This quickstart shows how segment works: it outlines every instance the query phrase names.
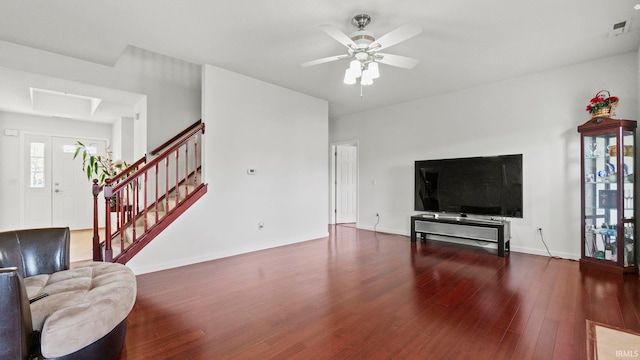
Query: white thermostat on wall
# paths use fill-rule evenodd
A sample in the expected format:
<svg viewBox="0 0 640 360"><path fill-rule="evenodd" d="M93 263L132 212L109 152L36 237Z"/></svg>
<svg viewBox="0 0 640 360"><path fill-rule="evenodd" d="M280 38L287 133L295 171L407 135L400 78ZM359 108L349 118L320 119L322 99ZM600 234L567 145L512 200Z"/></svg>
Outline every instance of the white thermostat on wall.
<svg viewBox="0 0 640 360"><path fill-rule="evenodd" d="M250 169L247 169L247 174L250 175L254 175L256 174L256 170L252 168L248 168Z"/></svg>

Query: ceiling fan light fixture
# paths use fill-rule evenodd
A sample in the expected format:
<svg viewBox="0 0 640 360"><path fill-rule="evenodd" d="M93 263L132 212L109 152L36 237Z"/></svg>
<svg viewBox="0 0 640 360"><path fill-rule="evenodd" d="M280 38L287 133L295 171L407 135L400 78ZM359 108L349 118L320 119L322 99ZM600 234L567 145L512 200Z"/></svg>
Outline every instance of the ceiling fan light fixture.
<svg viewBox="0 0 640 360"><path fill-rule="evenodd" d="M363 71L362 76L360 81L361 85L372 85L373 83L373 75L371 71L372 70L367 69Z"/></svg>
<svg viewBox="0 0 640 360"><path fill-rule="evenodd" d="M356 84L360 77L360 91L362 97L362 86L372 85L374 79L380 78L379 63L406 69L411 69L417 64L418 60L403 56L380 53L379 51L397 44L415 36L422 32L422 28L414 23L405 24L378 38L371 32L364 30L371 21L371 16L364 14L353 16L352 23L358 30L348 35L332 25L319 25L323 31L347 48L347 53L343 55L332 56L302 63L301 66L311 66L337 60L350 59L350 63L345 71L344 84Z"/></svg>
<svg viewBox="0 0 640 360"><path fill-rule="evenodd" d="M361 79L361 85L366 86L372 85L373 83L373 79L369 78L370 79Z"/></svg>
<svg viewBox="0 0 640 360"><path fill-rule="evenodd" d="M354 76L353 75L350 68L349 68L345 70L345 72L344 83L350 85L355 84L356 82L356 77Z"/></svg>
<svg viewBox="0 0 640 360"><path fill-rule="evenodd" d="M368 64L368 69L371 73L372 79L376 79L380 77L379 68L378 63L374 61Z"/></svg>
<svg viewBox="0 0 640 360"><path fill-rule="evenodd" d="M355 59L350 62L350 66L348 70L350 71L354 78L360 77L362 74L362 68L361 63L359 60L355 60Z"/></svg>

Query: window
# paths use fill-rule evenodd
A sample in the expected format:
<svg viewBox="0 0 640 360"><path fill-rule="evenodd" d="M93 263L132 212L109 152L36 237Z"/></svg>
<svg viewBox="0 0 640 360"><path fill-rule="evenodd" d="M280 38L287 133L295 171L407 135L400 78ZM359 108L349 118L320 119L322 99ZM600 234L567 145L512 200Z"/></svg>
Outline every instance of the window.
<svg viewBox="0 0 640 360"><path fill-rule="evenodd" d="M71 153L71 154L75 153L75 152L78 147L78 145L63 145L63 152L66 153ZM85 148L88 152L90 154L95 155L97 152L97 147L93 146L85 146Z"/></svg>
<svg viewBox="0 0 640 360"><path fill-rule="evenodd" d="M45 188L45 175L44 171L45 163L45 143L30 143L30 188Z"/></svg>

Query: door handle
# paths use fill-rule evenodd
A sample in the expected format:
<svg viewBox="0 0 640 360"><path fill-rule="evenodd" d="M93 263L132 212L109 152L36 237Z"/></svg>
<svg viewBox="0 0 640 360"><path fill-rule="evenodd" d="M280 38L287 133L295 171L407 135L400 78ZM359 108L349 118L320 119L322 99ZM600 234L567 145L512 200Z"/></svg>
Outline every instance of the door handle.
<svg viewBox="0 0 640 360"><path fill-rule="evenodd" d="M62 192L62 190L56 189L54 191L55 193Z"/></svg>

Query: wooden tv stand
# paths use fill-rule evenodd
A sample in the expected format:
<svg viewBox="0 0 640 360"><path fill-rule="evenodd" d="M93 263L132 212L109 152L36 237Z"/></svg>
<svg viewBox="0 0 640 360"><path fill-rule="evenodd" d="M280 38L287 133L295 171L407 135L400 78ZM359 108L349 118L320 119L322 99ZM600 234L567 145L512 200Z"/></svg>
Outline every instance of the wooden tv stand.
<svg viewBox="0 0 640 360"><path fill-rule="evenodd" d="M510 236L510 222L502 220L485 220L462 217L443 215L438 216L432 215L417 215L411 217L411 242L417 242L417 233L425 235L436 235L462 239L493 242L497 243L498 247L498 255L503 258L509 250Z"/></svg>

